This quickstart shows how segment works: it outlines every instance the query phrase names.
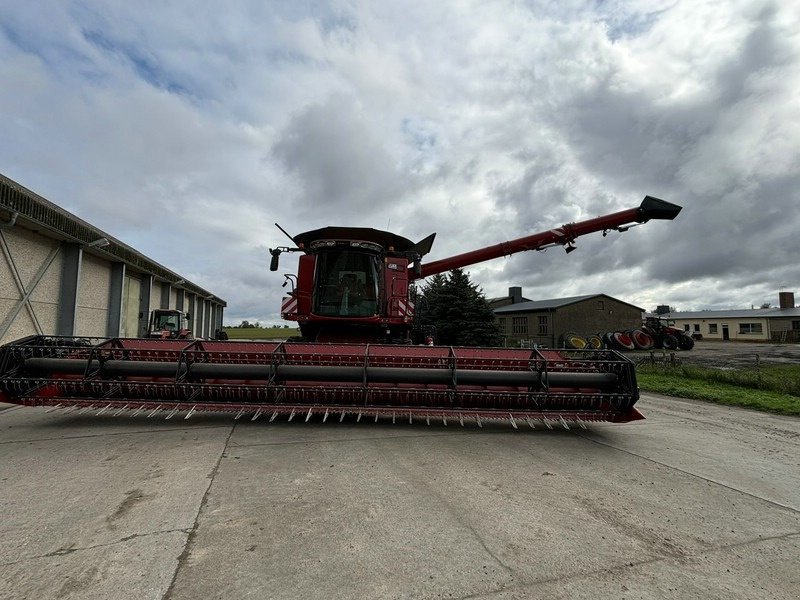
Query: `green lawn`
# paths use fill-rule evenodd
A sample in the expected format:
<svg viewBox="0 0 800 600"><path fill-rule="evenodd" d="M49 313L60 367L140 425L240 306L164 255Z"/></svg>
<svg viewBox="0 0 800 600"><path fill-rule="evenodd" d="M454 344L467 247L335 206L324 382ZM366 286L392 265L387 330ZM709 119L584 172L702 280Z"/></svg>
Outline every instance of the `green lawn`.
<svg viewBox="0 0 800 600"><path fill-rule="evenodd" d="M228 335L229 339L234 340L238 339L259 340L263 340L286 339L286 338L299 335L299 330L296 328L283 329L285 328L223 328Z"/></svg>
<svg viewBox="0 0 800 600"><path fill-rule="evenodd" d="M758 369L739 369L723 370L689 366L672 368L644 365L637 368L637 379L641 390L679 397L703 400L728 405L748 408L788 415L800 416L800 366L788 365L762 367Z"/></svg>

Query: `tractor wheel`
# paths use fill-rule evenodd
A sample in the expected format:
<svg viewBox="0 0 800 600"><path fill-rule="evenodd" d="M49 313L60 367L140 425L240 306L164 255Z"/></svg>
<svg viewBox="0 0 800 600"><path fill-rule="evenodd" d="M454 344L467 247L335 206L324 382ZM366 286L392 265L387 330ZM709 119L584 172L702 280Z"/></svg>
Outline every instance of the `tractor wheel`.
<svg viewBox="0 0 800 600"><path fill-rule="evenodd" d="M603 339L598 335L594 335L587 337L586 341L589 347L593 349L602 349L604 344Z"/></svg>
<svg viewBox="0 0 800 600"><path fill-rule="evenodd" d="M606 348L616 350L620 349L620 348L614 339L613 334L614 333L608 332L601 335L604 342Z"/></svg>
<svg viewBox="0 0 800 600"><path fill-rule="evenodd" d="M617 332L613 334L613 336L615 341L622 349L627 350L634 350L635 346L631 338L627 333L623 332Z"/></svg>
<svg viewBox="0 0 800 600"><path fill-rule="evenodd" d="M694 339L691 336L683 335L678 338L678 345L679 349L684 350L690 350L694 347L695 343Z"/></svg>
<svg viewBox="0 0 800 600"><path fill-rule="evenodd" d="M638 330L634 330L629 334L633 342L637 349L644 350L650 350L653 346L653 338L647 333L640 329L636 329Z"/></svg>
<svg viewBox="0 0 800 600"><path fill-rule="evenodd" d="M583 349L587 347L587 342L584 338L573 332L568 332L564 334L564 347L572 349Z"/></svg>
<svg viewBox="0 0 800 600"><path fill-rule="evenodd" d="M663 348L667 350L676 350L678 347L678 341L674 335L670 334L664 334L662 341Z"/></svg>

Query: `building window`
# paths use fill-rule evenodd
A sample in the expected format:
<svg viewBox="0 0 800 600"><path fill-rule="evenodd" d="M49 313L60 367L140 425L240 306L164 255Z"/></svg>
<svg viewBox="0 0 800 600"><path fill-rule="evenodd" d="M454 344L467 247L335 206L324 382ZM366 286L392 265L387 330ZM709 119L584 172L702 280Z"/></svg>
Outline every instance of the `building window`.
<svg viewBox="0 0 800 600"><path fill-rule="evenodd" d="M739 334L762 334L762 323L739 323Z"/></svg>
<svg viewBox="0 0 800 600"><path fill-rule="evenodd" d="M684 330L685 332L689 332L690 330L690 325L688 324L684 324Z"/></svg>
<svg viewBox="0 0 800 600"><path fill-rule="evenodd" d="M708 325L708 333L711 334L718 334L718 324L714 323Z"/></svg>
<svg viewBox="0 0 800 600"><path fill-rule="evenodd" d="M541 335L546 335L548 332L548 321L547 316L538 316L538 333Z"/></svg>
<svg viewBox="0 0 800 600"><path fill-rule="evenodd" d="M604 301L600 300L598 301L597 302L597 309L602 311L603 309L604 311Z"/></svg>
<svg viewBox="0 0 800 600"><path fill-rule="evenodd" d="M699 333L700 331L700 324L694 324L694 332Z"/></svg>
<svg viewBox="0 0 800 600"><path fill-rule="evenodd" d="M499 327L502 332L506 332L506 318L502 317L500 317L498 323Z"/></svg>
<svg viewBox="0 0 800 600"><path fill-rule="evenodd" d="M792 330L800 330L800 320L793 320L792 323Z"/></svg>
<svg viewBox="0 0 800 600"><path fill-rule="evenodd" d="M528 334L527 317L512 317L512 333L517 334Z"/></svg>

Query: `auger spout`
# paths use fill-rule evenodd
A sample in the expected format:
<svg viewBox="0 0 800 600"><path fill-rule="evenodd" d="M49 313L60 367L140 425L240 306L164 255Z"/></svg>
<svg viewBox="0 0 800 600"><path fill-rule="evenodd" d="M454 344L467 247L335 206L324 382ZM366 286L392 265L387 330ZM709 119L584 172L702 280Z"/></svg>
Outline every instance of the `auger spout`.
<svg viewBox="0 0 800 600"><path fill-rule="evenodd" d="M563 245L570 251L576 238L593 232L612 230L624 231L631 225L644 223L652 219L663 220L672 220L681 212L682 207L648 195L643 200L639 207L629 209L580 222L565 224L560 227L443 259L423 264L420 272L412 278L417 279L524 251L540 249L552 245Z"/></svg>

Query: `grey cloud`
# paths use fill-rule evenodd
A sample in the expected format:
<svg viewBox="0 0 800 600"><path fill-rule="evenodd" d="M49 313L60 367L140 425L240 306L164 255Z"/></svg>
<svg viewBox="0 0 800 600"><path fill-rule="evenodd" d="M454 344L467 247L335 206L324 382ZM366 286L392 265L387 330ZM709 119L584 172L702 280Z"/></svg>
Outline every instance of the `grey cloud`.
<svg viewBox="0 0 800 600"><path fill-rule="evenodd" d="M325 218L341 217L342 213L369 215L393 204L408 190L409 180L395 166L396 161L390 156L378 135L371 120L364 115L353 98L338 95L330 98L323 104L313 105L295 115L274 144L272 154L296 180L301 191L295 200L297 207L307 215Z"/></svg>
<svg viewBox="0 0 800 600"><path fill-rule="evenodd" d="M605 79L589 90L573 98L555 118L556 126L566 133L585 167L627 190L638 189L686 206L673 227L659 229L647 224L647 235L634 253L622 250L620 244L575 266L584 274L603 268L639 266L663 281L674 282L695 278L735 276L745 273L769 273L773 266L795 261L799 242L784 227L785 219L800 203L798 183L799 163L792 173L773 175L770 165L751 162L743 172L734 170L739 150L752 141L735 130L726 134L725 128L735 114L737 125L754 118L749 110L770 110L767 105L751 104L756 92L747 86L753 74L787 65L788 52L776 50L785 45L771 21L776 12L767 9L758 14L760 19L737 52L712 75L719 83L719 93L671 106L658 101L643 90L622 91ZM693 189L692 179L701 175L707 182L705 189ZM725 152L730 154L731 169L725 166ZM716 141L708 147L701 144L708 138ZM757 143L769 144L769 139Z"/></svg>

